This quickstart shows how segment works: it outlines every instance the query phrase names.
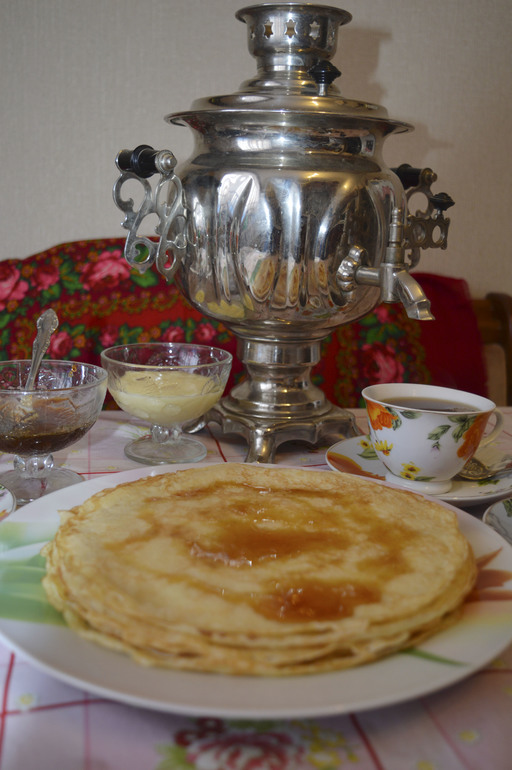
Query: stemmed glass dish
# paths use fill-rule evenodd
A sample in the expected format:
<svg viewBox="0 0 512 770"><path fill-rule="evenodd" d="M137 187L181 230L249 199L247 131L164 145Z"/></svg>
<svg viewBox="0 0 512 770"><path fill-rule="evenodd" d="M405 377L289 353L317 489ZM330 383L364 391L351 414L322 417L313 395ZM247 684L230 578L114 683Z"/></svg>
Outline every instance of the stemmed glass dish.
<svg viewBox="0 0 512 770"><path fill-rule="evenodd" d="M231 369L232 355L221 349L197 344L156 342L152 343L137 343L111 347L101 353L102 364L108 373L108 387L115 401L122 410L151 424L150 434L125 445L125 453L130 459L147 464L187 463L200 461L206 454L206 448L199 440L183 435L183 424L199 420L222 396Z"/></svg>
<svg viewBox="0 0 512 770"><path fill-rule="evenodd" d="M53 452L63 449L79 440L95 423L101 411L106 393L107 373L100 367L79 362L48 360L43 361L33 389L27 390L25 386L30 367L30 360L0 362L0 451L14 454L14 469L0 475L0 481L16 498L18 505L23 505L48 493L65 487L83 480L82 476L69 469L54 467Z"/></svg>

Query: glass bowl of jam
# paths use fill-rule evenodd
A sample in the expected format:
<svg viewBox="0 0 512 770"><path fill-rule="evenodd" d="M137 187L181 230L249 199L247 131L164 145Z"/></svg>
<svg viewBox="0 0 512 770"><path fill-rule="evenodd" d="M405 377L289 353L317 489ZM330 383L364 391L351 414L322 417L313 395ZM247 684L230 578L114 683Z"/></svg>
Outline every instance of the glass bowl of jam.
<svg viewBox="0 0 512 770"><path fill-rule="evenodd" d="M54 464L53 453L63 449L76 442L90 430L100 414L106 394L107 374L103 368L90 364L70 361L46 360L42 362L33 389L27 390L25 385L30 367L30 360L0 361L0 451L14 455L13 469L0 475L0 481L16 498L18 505L26 504L46 494L83 480L82 476L69 469L58 467Z"/></svg>

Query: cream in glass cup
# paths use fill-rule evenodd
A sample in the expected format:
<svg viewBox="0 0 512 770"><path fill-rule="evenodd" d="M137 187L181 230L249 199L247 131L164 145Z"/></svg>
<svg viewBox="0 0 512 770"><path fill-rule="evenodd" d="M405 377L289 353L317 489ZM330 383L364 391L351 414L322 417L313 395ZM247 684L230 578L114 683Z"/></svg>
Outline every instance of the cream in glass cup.
<svg viewBox="0 0 512 770"><path fill-rule="evenodd" d="M131 415L146 421L151 425L150 434L130 442L124 448L125 454L132 460L150 465L197 462L206 456L207 450L202 442L183 434L183 425L199 419L221 398L231 369L232 355L223 349L192 343L170 342L148 342L113 346L101 352L101 360L108 374L108 389L119 407Z"/></svg>
<svg viewBox="0 0 512 770"><path fill-rule="evenodd" d="M366 405L370 437L374 450L386 469L386 481L419 492L436 495L448 492L452 485L452 480L479 447L490 443L501 432L503 425L503 416L491 399L463 391L439 386L402 383L383 383L366 387L362 392ZM491 432L484 436L489 419L494 414L495 424Z"/></svg>

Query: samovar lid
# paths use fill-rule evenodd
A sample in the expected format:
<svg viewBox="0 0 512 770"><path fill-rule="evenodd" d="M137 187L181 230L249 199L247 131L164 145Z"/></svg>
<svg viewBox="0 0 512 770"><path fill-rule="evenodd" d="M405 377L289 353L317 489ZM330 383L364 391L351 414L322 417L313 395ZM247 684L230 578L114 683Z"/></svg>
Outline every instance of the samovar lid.
<svg viewBox="0 0 512 770"><path fill-rule="evenodd" d="M294 123L294 117L302 123L315 119L344 118L357 121L358 125L370 123L375 127L377 123L384 134L412 130L411 124L389 119L387 110L382 106L362 100L344 98L333 81L341 74L330 61L336 52L339 27L351 21L352 16L349 12L331 6L289 2L285 3L266 3L242 8L235 14L237 19L247 24L248 50L256 59L258 67L257 76L242 83L238 91L228 95L206 97L195 100L190 111L169 114L165 119L170 123L193 125L196 117L222 121L221 114L227 119L235 112L242 123L247 113L259 122L280 120Z"/></svg>

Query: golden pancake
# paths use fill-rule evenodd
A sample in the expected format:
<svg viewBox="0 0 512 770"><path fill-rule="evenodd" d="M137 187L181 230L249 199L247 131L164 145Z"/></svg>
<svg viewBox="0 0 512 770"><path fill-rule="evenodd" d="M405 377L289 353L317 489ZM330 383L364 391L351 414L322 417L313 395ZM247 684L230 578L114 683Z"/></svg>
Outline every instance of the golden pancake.
<svg viewBox="0 0 512 770"><path fill-rule="evenodd" d="M102 491L71 511L62 512L62 522L53 541L44 547L48 572L42 583L52 604L63 613L69 626L88 639L129 653L142 664L237 674L278 675L334 670L359 664L417 643L453 621L474 583L476 572L473 555L452 511L418 495L346 474L246 464L219 464L150 477Z"/></svg>

